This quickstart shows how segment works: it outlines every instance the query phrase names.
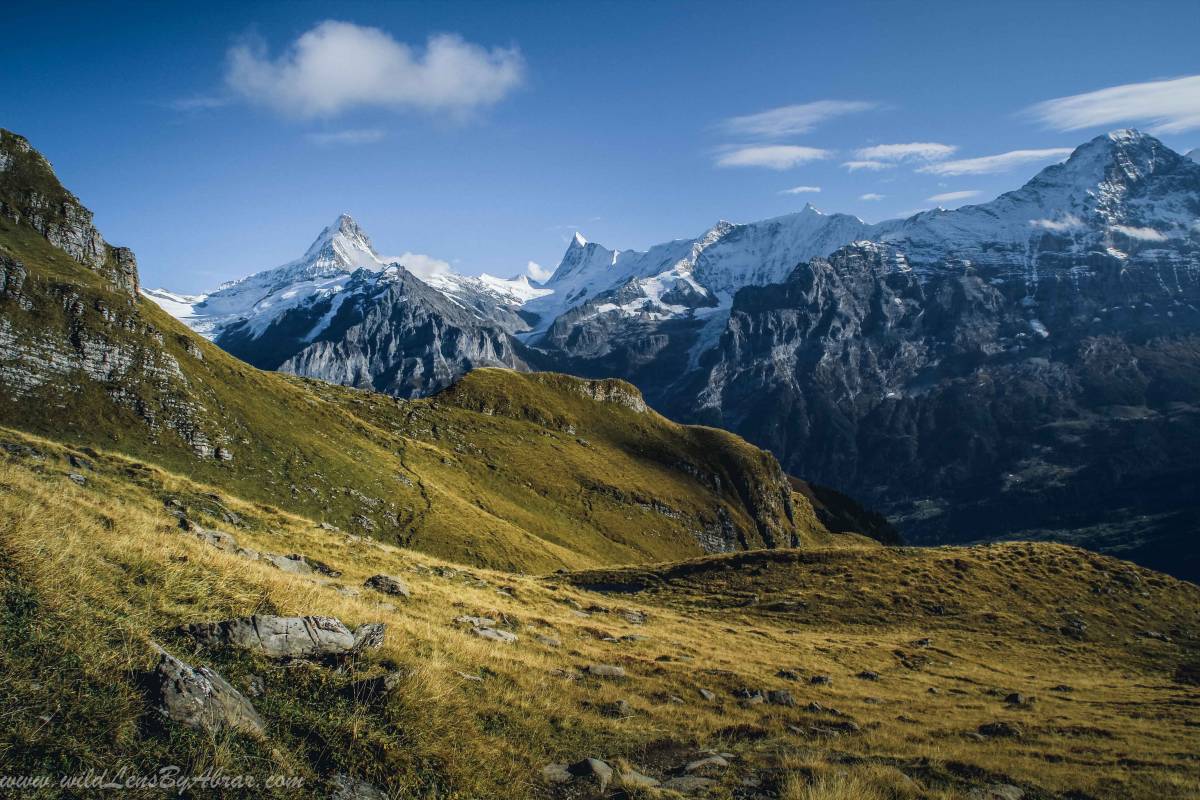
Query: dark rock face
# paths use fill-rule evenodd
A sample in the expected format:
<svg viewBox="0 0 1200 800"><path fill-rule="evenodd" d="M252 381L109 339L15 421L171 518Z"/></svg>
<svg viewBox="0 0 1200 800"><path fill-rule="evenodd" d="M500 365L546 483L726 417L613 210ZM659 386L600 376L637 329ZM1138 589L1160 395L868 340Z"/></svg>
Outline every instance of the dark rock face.
<svg viewBox="0 0 1200 800"><path fill-rule="evenodd" d="M888 243L858 243L798 267L783 284L739 290L720 344L705 357L701 376L675 401L648 393L681 417L727 427L776 453L788 471L836 487L885 509L913 541L941 542L1012 536L1053 537L1103 549L1179 575L1200 576L1196 539L1200 510L1200 231L1163 224L1176 216L1200 218L1200 169L1147 137L1109 140L1081 147L1074 158L1104 159L1104 172L1085 227L1065 238L1053 230L1032 239L1041 252L1019 254L999 239L989 248L987 224L910 221L912 230L890 236ZM1063 180L1071 161L1020 190L1030 196L1050 194ZM1024 203L1015 192L988 206ZM935 243L929 229L958 232Z"/></svg>
<svg viewBox="0 0 1200 800"><path fill-rule="evenodd" d="M297 307L279 316L262 332L244 323L227 329L215 340L222 348L256 366L405 397L425 395L444 388L470 369L485 366L525 368L517 342L499 326L486 322L398 266L380 272L356 271L344 293Z"/></svg>

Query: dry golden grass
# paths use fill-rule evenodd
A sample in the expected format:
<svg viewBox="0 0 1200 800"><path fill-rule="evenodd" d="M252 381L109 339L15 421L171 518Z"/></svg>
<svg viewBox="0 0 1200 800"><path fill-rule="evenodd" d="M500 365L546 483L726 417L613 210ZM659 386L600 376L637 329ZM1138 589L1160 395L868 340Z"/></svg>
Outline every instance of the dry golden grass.
<svg viewBox="0 0 1200 800"><path fill-rule="evenodd" d="M1012 782L1038 798L1074 791L1102 798L1200 797L1196 717L1200 690L1171 680L1178 663L1195 659L1200 592L1188 584L1062 546L1017 544L975 549L895 550L862 546L702 559L681 565L538 577L456 566L419 553L317 527L313 522L223 494L218 502L243 520L236 529L203 511L213 489L153 468L86 471L86 487L68 481L65 449L29 438L44 458L12 457L0 467L0 574L10 635L0 656L0 773L123 764L144 772L161 763L305 776L314 796L325 796L321 781L339 771L359 775L401 797L512 798L550 796L539 775L542 765L596 755L663 778L706 747L736 754L713 797L747 797L742 780L757 780L761 798L961 798L972 787ZM262 676L268 691L254 702L269 723L269 743L152 729L131 676L150 665L152 638L193 664L212 666L238 685L250 675ZM173 630L182 623L252 614L331 614L350 624L387 622L387 642L344 674L315 664L284 665L199 648ZM180 529L161 499L183 498L197 523L232 531L242 546L276 553L301 553L343 570L341 577L296 576L212 547ZM350 680L396 666L408 674L382 707L355 706L336 695ZM521 638L515 646L484 641L453 621L460 614L492 616ZM409 601L373 593L343 594L377 572L402 576L413 590ZM739 687L791 690L799 706L741 705L733 694ZM996 719L1019 723L1024 737L978 741L968 734ZM628 677L609 681L580 675L579 667L591 662L621 665ZM652 585L636 594L590 591L580 586L618 585L632 574ZM1066 613L1087 619L1087 639L1066 639L1056 627ZM1008 708L1002 698L1014 690L1037 698L1029 708ZM611 719L602 707L625 699L633 712ZM849 720L861 727L858 733L812 732ZM1176 631L1170 643L1139 636L1142 630ZM633 624L621 613L645 612L645 624ZM829 675L830 686L809 685L810 675ZM854 677L862 669L880 673L878 682ZM560 638L562 647L542 645L536 635ZM807 710L812 701L843 716ZM798 673L798 683L777 676L784 669Z"/></svg>

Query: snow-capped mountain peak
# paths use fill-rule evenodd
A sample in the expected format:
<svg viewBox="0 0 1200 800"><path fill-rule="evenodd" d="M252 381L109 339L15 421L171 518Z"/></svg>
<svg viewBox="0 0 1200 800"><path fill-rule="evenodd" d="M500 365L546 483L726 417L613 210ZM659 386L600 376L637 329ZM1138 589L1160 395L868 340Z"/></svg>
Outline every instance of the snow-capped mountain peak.
<svg viewBox="0 0 1200 800"><path fill-rule="evenodd" d="M826 215L808 203L800 212L744 225L721 219L696 238L675 240L656 245L645 251L611 250L577 235L570 241L557 269L544 286L553 291L529 301L526 309L540 318L530 335L533 339L548 328L561 313L616 292L622 296L600 303L598 312L669 317L712 313L701 309L727 309L733 293L742 286L765 284L783 279L798 262L826 254L863 236L870 227L860 219L844 214Z"/></svg>
<svg viewBox="0 0 1200 800"><path fill-rule="evenodd" d="M384 261L375 251L368 236L349 214L343 213L319 234L300 261L318 262L345 267L376 269L382 266Z"/></svg>

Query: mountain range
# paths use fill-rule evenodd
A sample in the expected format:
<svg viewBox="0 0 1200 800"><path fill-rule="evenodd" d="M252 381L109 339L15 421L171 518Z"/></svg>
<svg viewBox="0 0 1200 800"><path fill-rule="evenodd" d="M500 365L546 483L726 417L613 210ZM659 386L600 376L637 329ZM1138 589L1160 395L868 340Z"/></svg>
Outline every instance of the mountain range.
<svg viewBox="0 0 1200 800"><path fill-rule="evenodd" d="M888 523L844 496L788 475L775 456L720 428L678 424L656 413L636 387L622 380L478 367L429 397L406 399L252 366L203 339L142 295L134 254L104 241L87 210L25 139L0 129L0 707L0 791L34 797L78 796L83 783L233 798L588 800L643 797L1141 800L1196 796L1195 709L1200 701L1200 591L1195 584L1079 548L1037 541L936 548L897 547ZM1060 315L1038 309L1049 337L1016 337L1030 325L965 274L950 282L906 264L889 244L861 242L796 266L772 284L714 293L729 319L694 371L716 395L755 383L794 401L797 420L810 408L764 378L803 379L814 405L841 386L871 398L885 379L922 398L903 370L920 363L934 390L955 396L934 362L959 358L944 341L920 352L895 337L941 333L938 320L981 326L953 343L1025 344L1046 371L1074 369L1043 345L1063 335ZM396 337L395 327L438 331L441 349L462 342L467 322L538 358L538 319L516 305L525 329L510 333L468 302L399 266L341 268L352 226L341 219L311 260L241 286L259 310L289 300L287 286L309 282L312 298L283 313L297 323L323 280L341 281L325 342L335 356L346 335ZM1189 411L1181 389L1141 387L1119 363L1120 385L1170 404L1161 411L1126 408L1098 424ZM210 317L210 335L247 329L231 291L206 309L201 298L164 299ZM686 316L659 320L666 336L709 324ZM394 391L415 393L424 374L414 367ZM758 365L766 343L779 350L778 372ZM1063 430L1087 447L1088 428L1069 418ZM971 418L938 441L987 429ZM1137 455L1159 469L1160 438ZM1183 450L1191 431L1177 421L1170 429ZM1031 376L1003 380L1024 398ZM1136 346L1139 370L1159 345ZM1022 350L1003 363L1027 369ZM1007 414L1038 412L1028 399ZM998 315L1001 337L984 336Z"/></svg>
<svg viewBox="0 0 1200 800"><path fill-rule="evenodd" d="M1200 165L1144 133L1125 129L1094 138L1014 191L986 203L875 223L806 206L798 213L744 225L721 221L701 235L635 251L612 250L576 234L549 280L472 278L445 272L424 276L374 252L365 234L344 214L320 235L303 258L193 299L146 291L184 322L251 364L407 397L435 392L478 365L630 379L654 407L676 419L725 427L776 453L786 469L849 492L883 509L912 541L929 543L1017 536L1075 541L1188 575L1199 575L1200 496L1196 391L1199 386Z"/></svg>

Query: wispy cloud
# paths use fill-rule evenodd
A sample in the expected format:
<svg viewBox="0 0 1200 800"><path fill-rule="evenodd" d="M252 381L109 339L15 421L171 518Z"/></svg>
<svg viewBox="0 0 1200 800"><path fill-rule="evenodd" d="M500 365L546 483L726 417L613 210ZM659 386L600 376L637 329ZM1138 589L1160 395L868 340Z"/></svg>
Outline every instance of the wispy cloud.
<svg viewBox="0 0 1200 800"><path fill-rule="evenodd" d="M927 202L939 203L960 201L979 196L982 192L979 190L962 190L958 191L954 191L937 194L927 198Z"/></svg>
<svg viewBox="0 0 1200 800"><path fill-rule="evenodd" d="M424 254L407 252L389 260L399 263L419 278L427 278L452 271L452 266L448 261Z"/></svg>
<svg viewBox="0 0 1200 800"><path fill-rule="evenodd" d="M378 142L386 137L386 132L380 129L349 129L340 131L326 132L316 132L308 134L306 138L315 144L324 146L339 145L360 145Z"/></svg>
<svg viewBox="0 0 1200 800"><path fill-rule="evenodd" d="M866 193L861 195L859 199L863 201L876 201L884 199L885 195L876 193Z"/></svg>
<svg viewBox="0 0 1200 800"><path fill-rule="evenodd" d="M958 150L956 146L933 142L913 142L909 143L883 144L860 149L855 152L855 157L865 162L896 162L916 160L921 161L937 161L948 157Z"/></svg>
<svg viewBox="0 0 1200 800"><path fill-rule="evenodd" d="M989 156L935 163L918 168L918 172L949 176L988 174L1001 173L1020 165L1031 163L1061 160L1072 153L1072 148L1037 149L1017 150Z"/></svg>
<svg viewBox="0 0 1200 800"><path fill-rule="evenodd" d="M879 171L892 168L894 164L880 161L868 160L850 160L842 163L842 166L851 172L863 170L872 171Z"/></svg>
<svg viewBox="0 0 1200 800"><path fill-rule="evenodd" d="M1172 79L1120 85L1091 92L1047 100L1028 108L1026 112L1052 129L1065 131L1130 122L1147 125L1154 133L1176 133L1200 128L1200 74Z"/></svg>
<svg viewBox="0 0 1200 800"><path fill-rule="evenodd" d="M1031 226L1057 233L1061 233L1081 229L1085 227L1083 220L1075 215L1069 213L1058 219L1043 218L1029 221Z"/></svg>
<svg viewBox="0 0 1200 800"><path fill-rule="evenodd" d="M737 148L728 151L718 157L716 165L720 167L762 167L777 170L785 170L808 162L830 158L834 153L823 149L794 145L758 145Z"/></svg>
<svg viewBox="0 0 1200 800"><path fill-rule="evenodd" d="M750 115L732 117L721 122L718 127L726 133L732 135L771 139L806 133L822 122L838 117L870 110L877 107L877 103L862 101L834 100L822 100L808 103L783 106Z"/></svg>
<svg viewBox="0 0 1200 800"><path fill-rule="evenodd" d="M817 193L821 192L821 187L817 186L809 186L801 185L779 191L779 194L790 195L809 193Z"/></svg>
<svg viewBox="0 0 1200 800"><path fill-rule="evenodd" d="M321 22L294 41L282 54L273 57L261 40L245 40L233 46L228 53L226 84L235 95L294 117L330 117L354 108L418 109L459 115L497 103L523 82L526 67L518 48L486 48L449 33L430 36L423 49L398 41L384 30L331 20Z"/></svg>
<svg viewBox="0 0 1200 800"><path fill-rule="evenodd" d="M1152 228L1120 225L1113 225L1111 229L1130 238L1144 241L1161 242L1169 239L1166 235Z"/></svg>

